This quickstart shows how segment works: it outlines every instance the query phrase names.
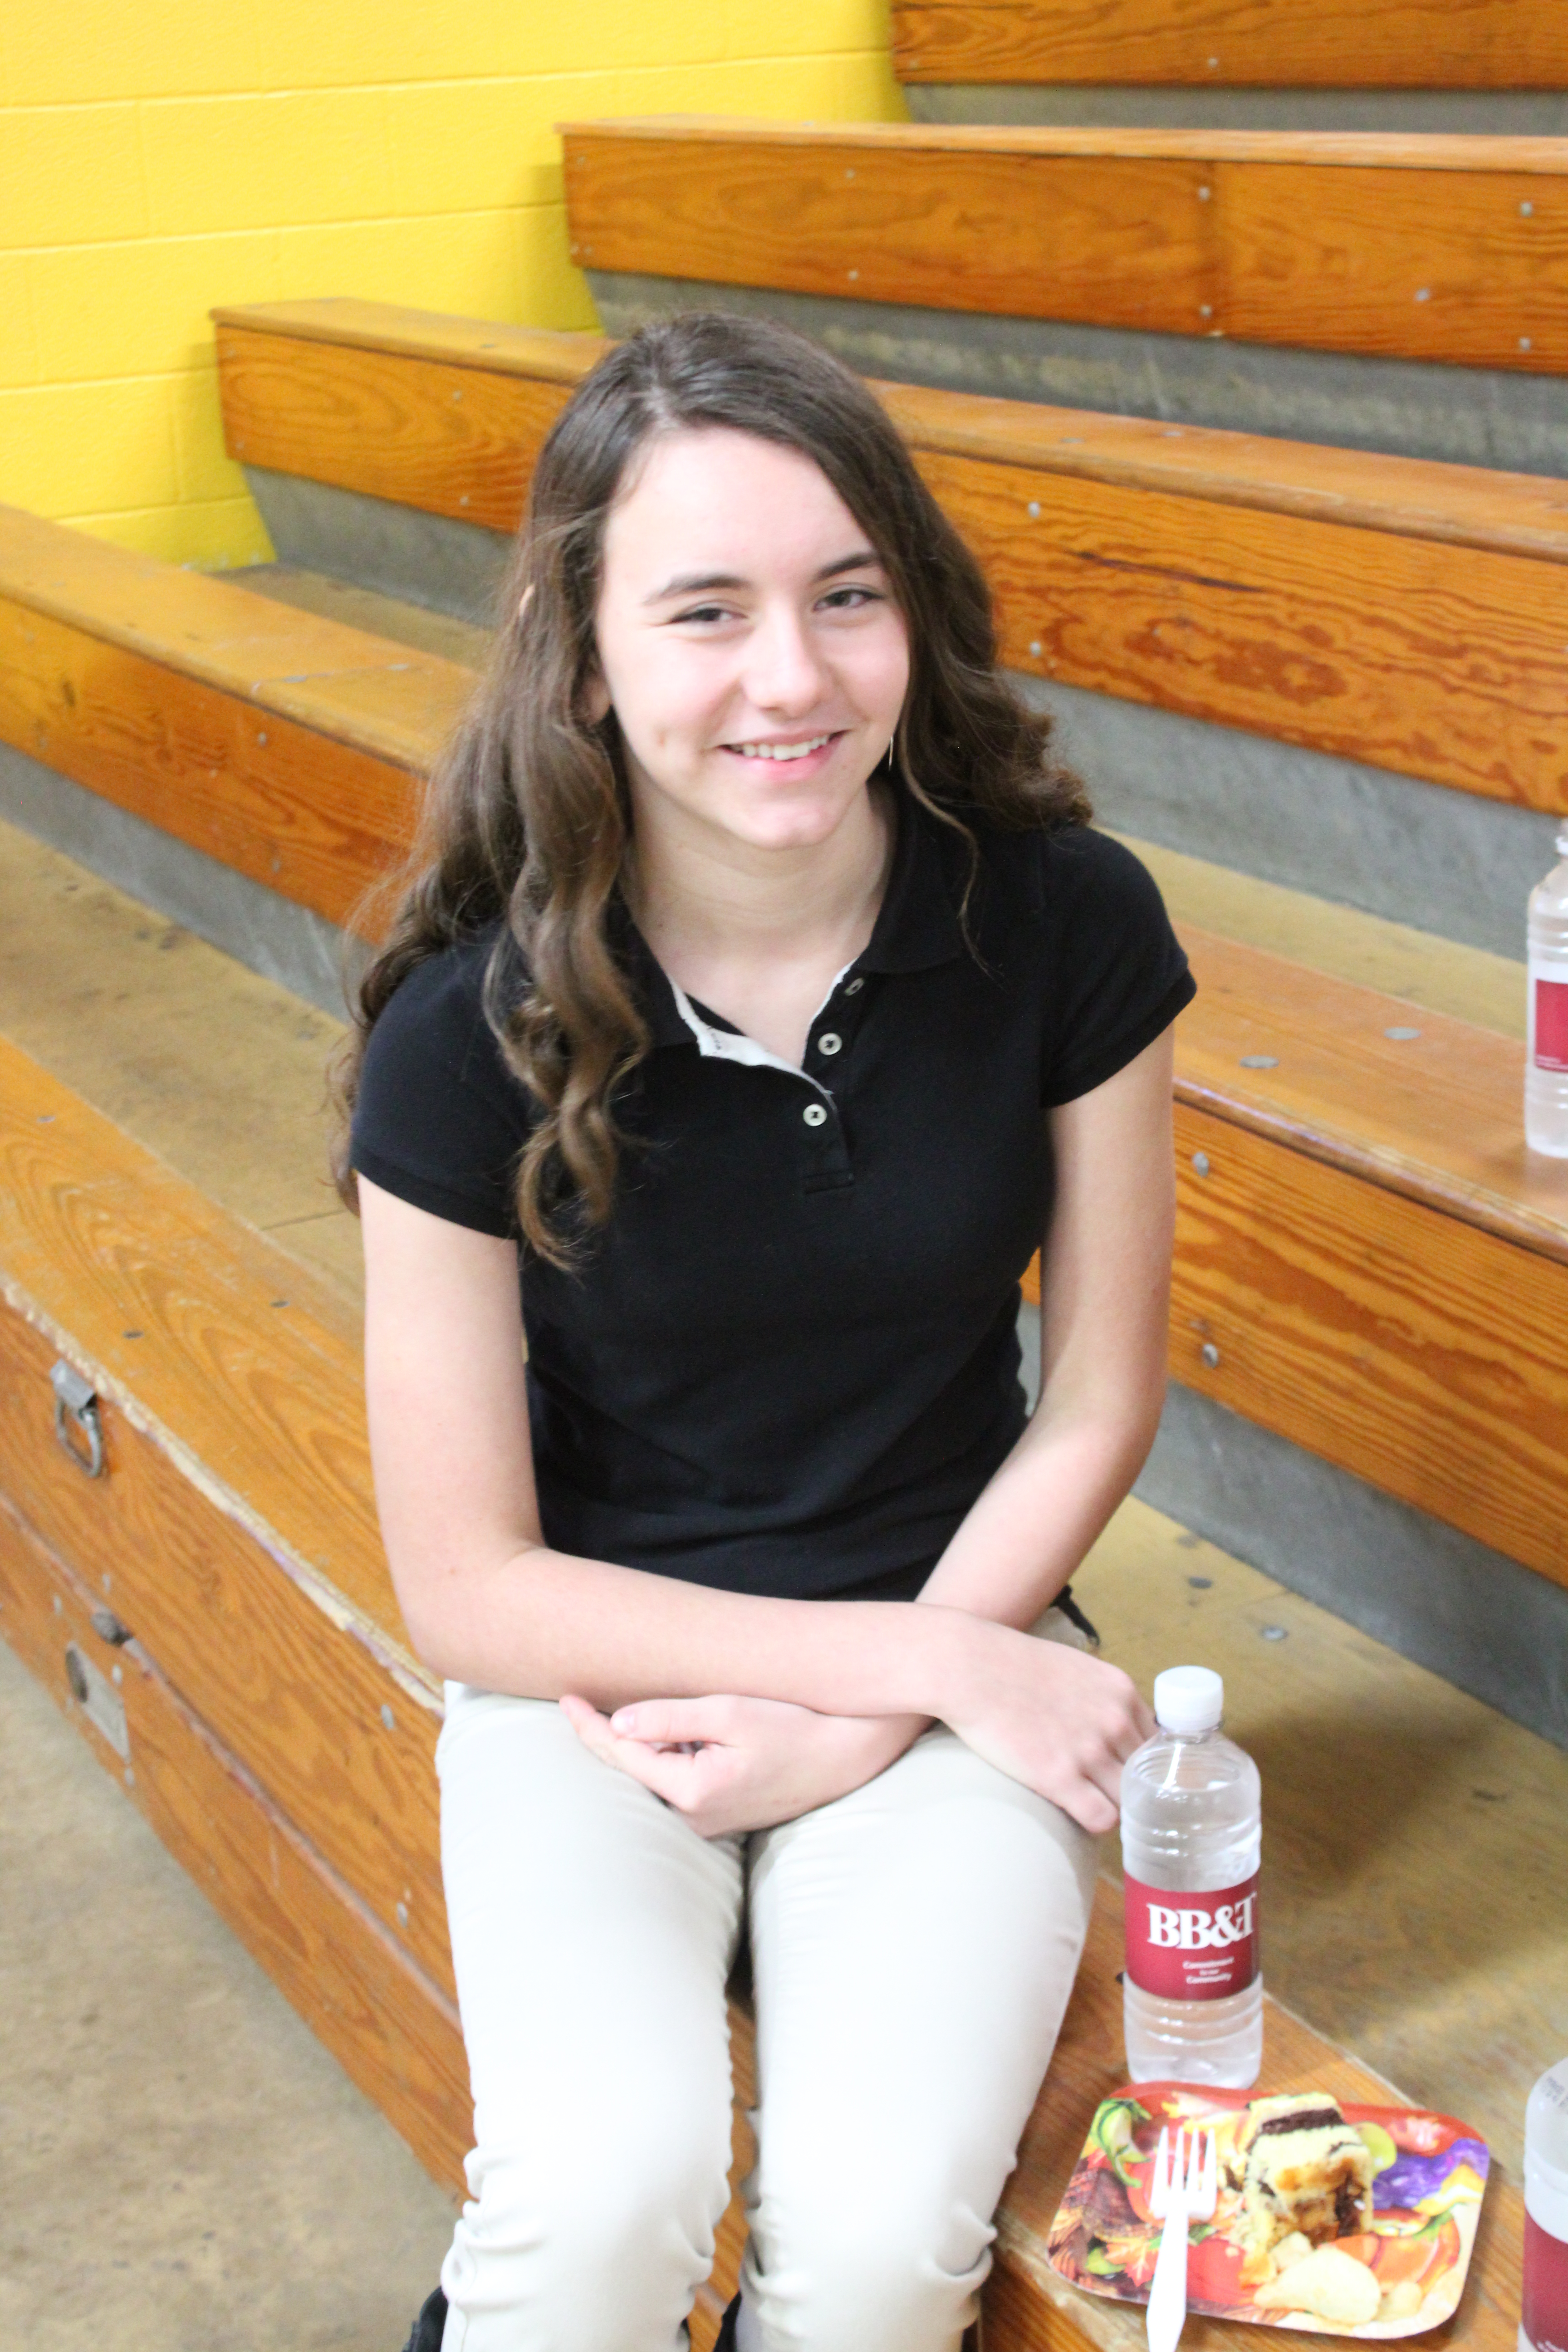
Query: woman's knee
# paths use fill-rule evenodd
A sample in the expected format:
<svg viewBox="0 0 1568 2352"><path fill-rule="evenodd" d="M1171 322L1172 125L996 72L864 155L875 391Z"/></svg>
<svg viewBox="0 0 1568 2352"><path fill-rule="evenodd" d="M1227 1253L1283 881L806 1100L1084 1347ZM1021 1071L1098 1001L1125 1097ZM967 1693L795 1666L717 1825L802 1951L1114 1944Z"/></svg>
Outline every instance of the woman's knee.
<svg viewBox="0 0 1568 2352"><path fill-rule="evenodd" d="M940 2166L891 2170L874 2181L821 2175L811 2189L756 2216L749 2284L760 2324L753 2335L769 2352L952 2352L974 2312L974 2298L989 2270L994 2229Z"/></svg>
<svg viewBox="0 0 1568 2352"><path fill-rule="evenodd" d="M540 2143L474 2151L467 2167L470 2191L442 2278L450 2303L464 2323L448 2352L646 2352L665 2343L673 2347L693 2293L712 2264L715 2229L728 2200L728 2145L709 2145L672 2116L668 2131L640 2147L607 2141L589 2158Z"/></svg>

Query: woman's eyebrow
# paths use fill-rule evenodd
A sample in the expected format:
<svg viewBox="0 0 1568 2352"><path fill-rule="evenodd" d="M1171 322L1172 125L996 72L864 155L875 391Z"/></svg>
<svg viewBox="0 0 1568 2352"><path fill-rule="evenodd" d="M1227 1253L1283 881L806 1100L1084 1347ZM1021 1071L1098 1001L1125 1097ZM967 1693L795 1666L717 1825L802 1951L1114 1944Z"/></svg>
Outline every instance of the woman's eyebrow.
<svg viewBox="0 0 1568 2352"><path fill-rule="evenodd" d="M703 593L742 590L750 584L742 576L732 573L710 572L677 575L643 599L644 605L652 605L679 597ZM863 548L830 562L812 576L814 585L851 571L883 568L880 557L872 549Z"/></svg>

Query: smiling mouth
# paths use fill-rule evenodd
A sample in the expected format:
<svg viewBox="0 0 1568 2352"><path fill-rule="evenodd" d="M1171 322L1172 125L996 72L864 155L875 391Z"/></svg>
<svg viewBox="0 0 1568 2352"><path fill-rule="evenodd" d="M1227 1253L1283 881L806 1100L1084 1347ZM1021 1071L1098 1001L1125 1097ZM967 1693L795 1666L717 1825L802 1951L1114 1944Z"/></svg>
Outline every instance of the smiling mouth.
<svg viewBox="0 0 1568 2352"><path fill-rule="evenodd" d="M825 748L834 738L832 733L826 733L797 743L760 742L742 742L725 747L741 757L785 762L802 759Z"/></svg>

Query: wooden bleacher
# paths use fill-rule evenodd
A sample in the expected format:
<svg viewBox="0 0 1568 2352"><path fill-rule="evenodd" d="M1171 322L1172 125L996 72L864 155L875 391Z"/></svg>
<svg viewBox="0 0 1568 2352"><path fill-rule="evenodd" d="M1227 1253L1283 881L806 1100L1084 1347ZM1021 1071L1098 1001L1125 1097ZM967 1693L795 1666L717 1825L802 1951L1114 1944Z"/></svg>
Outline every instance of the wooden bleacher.
<svg viewBox="0 0 1568 2352"><path fill-rule="evenodd" d="M1465 7L1423 5L1419 0L1303 0L1283 6L1275 0L1204 0L1176 10L1168 0L1115 0L1110 7L1073 0L893 0L894 68L902 83L1068 83L1339 89L1560 89L1568 86L1568 21L1556 0L1481 0Z"/></svg>
<svg viewBox="0 0 1568 2352"><path fill-rule="evenodd" d="M226 1213L14 1047L0 1044L0 1264L5 1270L0 1328L0 1628L310 2024L441 2179L456 2184L468 2137L468 2102L440 1898L433 1763L439 1688L407 1652L376 1536L353 1315L293 1257ZM1134 2352L1142 2315L1079 2298L1047 2269L1044 2241L1091 2111L1121 2079L1116 1897L1102 1888L1078 1990L1005 2200L986 2315L992 2352ZM1494 2175L1469 2291L1439 2342L1495 2352L1512 2346L1522 2222L1518 2188ZM1265 2087L1310 2081L1342 2097L1387 2097L1381 2080L1268 2001ZM49 1368L62 1349L96 1386L109 1475L89 1482L54 1441ZM733 2202L721 2234L721 2261L695 2314L694 2339L705 2352L734 2278L742 2222ZM120 1693L124 1740L73 1693L68 1656ZM1200 2321L1191 2338L1201 2352L1241 2352L1242 2331ZM750 2098L750 2022L734 2011L738 2105Z"/></svg>
<svg viewBox="0 0 1568 2352"><path fill-rule="evenodd" d="M1561 690L1562 647L1568 643L1568 509L1560 483L1520 475L893 384L876 388L994 583L1008 667L1538 808L1568 806L1568 712ZM506 531L517 527L529 467L552 419L605 347L599 339L494 328L377 305L343 301L258 306L216 313L227 446L245 462Z"/></svg>
<svg viewBox="0 0 1568 2352"><path fill-rule="evenodd" d="M0 1043L0 1626L282 1989L440 2179L456 2184L469 2115L440 1898L432 1755L440 1691L406 1647L375 1532L352 1302L110 1124L82 1095ZM1546 374L1568 371L1568 143L1528 140L636 123L573 126L564 142L575 249L591 268ZM1518 1039L1186 924L1202 993L1177 1033L1178 1239L1171 1369L1185 1385L1568 1585L1568 1177L1522 1152ZM1033 676L1374 765L1484 801L1568 813L1568 504L1553 480L890 384L877 388L995 583L1008 665ZM415 646L374 597L201 579L0 509L0 740L330 921L348 923L405 841L420 782L470 682L466 663ZM514 528L541 439L603 342L339 300L216 312L230 454L253 466L500 532ZM1359 9L1121 0L1086 14L1069 0L897 0L900 70L930 81L1410 82L1476 89L1568 84L1568 34L1545 0L1481 0L1459 12L1389 0ZM1094 2102L1120 2080L1119 1923L1103 1889L1077 1993L1001 2214L986 2352L1135 2352L1142 2315L1076 2295L1046 2265L1044 2236ZM1511 2352L1518 2305L1521 2200L1503 2167L1489 2189L1471 2288L1439 2343ZM1378 2078L1269 2001L1264 2083L1377 2098ZM63 1354L98 1391L110 1473L90 1483L55 1444L48 1369ZM71 1685L67 1645L124 1704L129 1758ZM735 2203L692 2332L706 2352L740 2252ZM1241 2331L1194 2321L1196 2352L1241 2352ZM737 2093L749 2096L749 2024L737 2011Z"/></svg>
<svg viewBox="0 0 1568 2352"><path fill-rule="evenodd" d="M1171 1359L1177 1379L1560 1581L1568 1581L1568 1362L1554 1334L1568 1324L1568 1179L1524 1153L1518 1118L1522 1059L1517 1041L1428 1012L1412 1037L1405 1004L1245 945L1188 931L1201 996L1178 1032L1180 1232ZM50 698L59 712L42 753L67 773L337 921L359 903L405 840L416 787L468 685L467 671L216 580L173 572L158 585L165 568L24 516L0 527L0 596L19 662L42 665L22 703L30 718ZM167 712L157 766L104 756L103 745L145 744L161 695ZM237 747L234 766L212 764L212 746ZM17 742L14 712L0 709L0 735Z"/></svg>
<svg viewBox="0 0 1568 2352"><path fill-rule="evenodd" d="M1410 133L1090 130L883 124L782 125L718 118L653 118L562 126L573 258L583 268L815 295L1550 374L1568 370L1568 147L1562 140Z"/></svg>

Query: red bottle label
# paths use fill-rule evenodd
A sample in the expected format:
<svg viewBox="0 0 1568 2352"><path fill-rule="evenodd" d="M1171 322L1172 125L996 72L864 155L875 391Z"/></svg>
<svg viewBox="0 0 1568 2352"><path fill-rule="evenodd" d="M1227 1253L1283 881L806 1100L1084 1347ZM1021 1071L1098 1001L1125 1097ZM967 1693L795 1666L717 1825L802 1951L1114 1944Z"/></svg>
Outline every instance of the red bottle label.
<svg viewBox="0 0 1568 2352"><path fill-rule="evenodd" d="M1536 2352L1568 2352L1568 2243L1552 2235L1527 2212L1525 2217L1521 2319L1523 2334Z"/></svg>
<svg viewBox="0 0 1568 2352"><path fill-rule="evenodd" d="M1534 1059L1537 1067L1552 1072L1568 1073L1568 982L1535 979Z"/></svg>
<svg viewBox="0 0 1568 2352"><path fill-rule="evenodd" d="M1221 1999L1246 1990L1259 1974L1258 1923L1258 1876L1256 1873L1245 1882L1221 1890L1172 1891L1147 1886L1129 1876L1124 1879L1127 1974L1138 1989L1162 1998L1191 2000Z"/></svg>

